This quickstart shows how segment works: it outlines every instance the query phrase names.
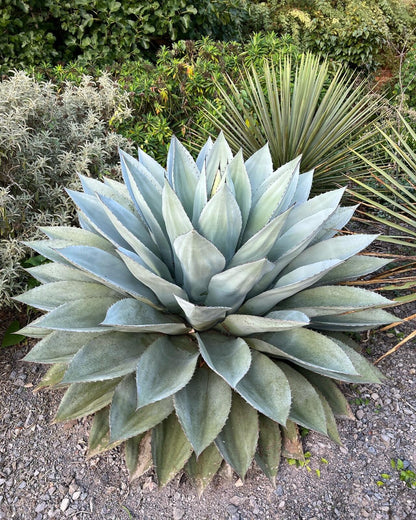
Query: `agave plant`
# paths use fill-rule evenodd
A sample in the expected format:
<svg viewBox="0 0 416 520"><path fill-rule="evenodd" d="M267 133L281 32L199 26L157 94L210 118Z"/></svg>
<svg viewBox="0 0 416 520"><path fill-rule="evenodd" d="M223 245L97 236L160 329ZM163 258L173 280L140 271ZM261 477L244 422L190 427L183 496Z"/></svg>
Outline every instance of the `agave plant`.
<svg viewBox="0 0 416 520"><path fill-rule="evenodd" d="M166 170L141 150L137 160L121 151L121 165L125 184L108 179L102 182L81 176L84 193L68 191L79 210L80 227L43 227L48 239L27 243L52 262L28 269L43 284L23 294L17 300L48 312L21 331L27 335L42 338L26 357L27 361L53 364L41 385L69 386L57 411L56 422L95 414L89 444L91 455L125 442L126 463L134 477L155 464L159 484L165 485L183 466L202 489L225 460L243 479L254 457L269 479L275 479L283 440L294 439L296 423L339 440L334 415L349 416L348 404L334 381L378 382L381 373L357 353L344 331L359 331L397 320L381 308L391 303L388 299L364 289L339 285L341 281L353 279L382 267L386 260L357 254L372 242L376 235L334 236L353 215L354 207L340 207L342 188L308 200L313 172L300 173L300 157L274 171L267 145L244 163L241 151L234 157L222 134L213 144L209 139L195 160L175 138L171 141Z"/></svg>

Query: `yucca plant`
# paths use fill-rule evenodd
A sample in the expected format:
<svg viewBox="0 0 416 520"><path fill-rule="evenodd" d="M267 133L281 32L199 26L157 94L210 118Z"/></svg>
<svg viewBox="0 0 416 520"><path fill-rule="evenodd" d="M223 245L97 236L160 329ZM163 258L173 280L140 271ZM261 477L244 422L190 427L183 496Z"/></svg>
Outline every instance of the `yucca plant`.
<svg viewBox="0 0 416 520"><path fill-rule="evenodd" d="M375 235L334 236L353 214L354 208L339 206L343 192L342 188L308 200L313 171L300 174L300 157L274 171L267 145L244 163L241 151L234 157L222 134L214 143L207 141L196 161L176 139L172 140L165 169L140 150L137 160L121 151L121 164L125 185L109 179L102 182L81 176L84 193L68 191L79 209L80 227L43 227L48 238L28 244L52 262L28 270L42 284L16 299L48 313L22 330L26 335L42 338L26 357L27 361L53 364L40 386L69 385L57 412L56 422L95 414L89 444L90 454L98 453L126 441L125 454L130 473L136 477L154 463L160 485L165 485L183 466L202 490L216 472L224 458L243 479L254 457L269 479L275 479L283 440L296 439L296 424L321 432L339 442L334 415L350 416L350 409L335 381L378 382L380 372L356 352L344 332L365 330L397 319L382 309L391 302L373 292L337 284L369 273L385 265L386 260L357 254L374 240Z"/></svg>
<svg viewBox="0 0 416 520"><path fill-rule="evenodd" d="M207 103L206 116L218 130L222 130L232 149L237 151L241 146L247 158L268 142L275 168L280 166L302 154L302 163L304 170L315 169L314 190L325 191L328 185L345 184L344 175L346 171L355 171L360 164L351 153L350 149L365 150L374 133L370 124L380 112L380 97L369 93L364 82L357 83L357 78L340 65L332 73L330 61L309 53L302 55L299 62L293 63L291 57L286 57L279 62L265 60L263 70L254 67L243 69L238 83L228 79L226 89L217 82L218 100ZM218 110L218 102L226 109Z"/></svg>
<svg viewBox="0 0 416 520"><path fill-rule="evenodd" d="M398 264L365 282L377 286L383 291L394 291L396 295L395 300L400 303L407 303L416 301L416 292L408 293L416 288L416 153L414 146L416 139L416 132L400 113L399 118L403 131L398 131L392 126L388 129L377 128L381 138L383 149L389 160L389 164L382 166L376 164L364 155L358 155L369 169L368 181L361 179L352 179L356 189L349 189L350 193L361 205L357 218L363 223L372 226L377 222L389 231L385 234L380 235L378 239L384 242L394 244L408 254L397 255L391 254ZM376 361L380 361L416 336L416 331L414 331ZM416 318L416 314L412 314L405 319L409 321Z"/></svg>

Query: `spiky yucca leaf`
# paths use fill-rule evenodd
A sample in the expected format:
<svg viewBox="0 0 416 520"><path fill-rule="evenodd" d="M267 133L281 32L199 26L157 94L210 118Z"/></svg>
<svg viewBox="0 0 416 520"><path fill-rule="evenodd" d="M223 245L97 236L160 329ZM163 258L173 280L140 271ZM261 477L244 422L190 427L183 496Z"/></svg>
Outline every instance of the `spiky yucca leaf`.
<svg viewBox="0 0 416 520"><path fill-rule="evenodd" d="M84 193L69 192L79 209L81 229L60 227L43 229L48 238L30 244L52 262L28 271L43 284L17 298L48 313L23 330L28 335L43 338L26 357L27 361L56 364L57 369L47 375L45 385L69 385L55 420L72 419L96 413L89 447L92 455L126 441L126 460L133 479L147 469L152 456L161 486L185 466L201 492L225 459L243 479L254 457L272 482L276 476L282 439L296 438L295 423L326 433L339 442L333 415L349 416L348 404L333 381L376 382L381 376L338 331L365 330L397 319L379 308L391 304L387 299L371 292L335 284L377 270L384 260L357 254L375 239L373 235L335 236L340 225L350 218L354 210L339 207L342 189L308 200L312 175L300 173L300 157L274 171L267 145L244 163L241 154L233 155L222 134L214 143L207 141L196 162L176 139L172 140L166 170L141 151L138 160L122 152L121 162L125 185L107 180L102 183L82 177Z"/></svg>
<svg viewBox="0 0 416 520"><path fill-rule="evenodd" d="M364 170L349 149L363 151L367 149L374 133L368 124L377 117L381 99L367 93L364 83L358 84L355 78L342 67L338 68L331 78L330 61L308 53L301 56L300 62L296 64L288 57L276 63L265 60L263 68L253 66L249 69L242 69L239 85L228 79L226 89L217 82L218 97L227 110L221 112L215 103L209 101L205 112L206 116L218 130L224 131L226 138L235 151L242 147L245 155L249 156L268 142L275 167L282 165L302 153L302 163L304 171L315 168L314 189L321 191L343 182L345 171L361 174Z"/></svg>

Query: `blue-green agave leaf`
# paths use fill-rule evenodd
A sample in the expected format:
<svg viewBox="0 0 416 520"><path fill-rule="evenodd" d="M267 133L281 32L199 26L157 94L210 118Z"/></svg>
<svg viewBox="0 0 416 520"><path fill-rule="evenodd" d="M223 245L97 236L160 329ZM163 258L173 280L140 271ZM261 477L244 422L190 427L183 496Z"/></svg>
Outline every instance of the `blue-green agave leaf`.
<svg viewBox="0 0 416 520"><path fill-rule="evenodd" d="M39 309L49 311L54 309L65 303L80 299L107 297L119 298L123 296L118 292L101 284L95 283L91 281L59 281L50 283L36 287L19 296L13 298L18 301Z"/></svg>
<svg viewBox="0 0 416 520"><path fill-rule="evenodd" d="M100 297L98 298L92 298L77 300L63 304L48 313L37 322L36 326L53 330L59 330L71 332L102 332L105 328L101 324L105 317L108 309L120 298L108 297Z"/></svg>
<svg viewBox="0 0 416 520"><path fill-rule="evenodd" d="M282 442L280 428L276 422L261 414L259 414L259 437L255 459L257 463L274 486L275 484L275 479L277 474L281 456L281 448Z"/></svg>
<svg viewBox="0 0 416 520"><path fill-rule="evenodd" d="M228 337L216 332L204 332L196 335L202 357L209 367L222 377L231 387L235 387L241 379L248 371L251 363L251 355L250 350L246 342L241 338Z"/></svg>
<svg viewBox="0 0 416 520"><path fill-rule="evenodd" d="M197 306L187 301L177 297L177 300L184 313L187 320L195 330L204 330L213 326L219 321L223 320L228 310L232 310L228 307L217 307Z"/></svg>
<svg viewBox="0 0 416 520"><path fill-rule="evenodd" d="M146 224L140 215L136 215L126 209L115 201L103 196L99 196L99 199L108 217L114 226L127 243L136 250L136 246L141 250L143 245L154 254L159 254L157 246L153 240Z"/></svg>
<svg viewBox="0 0 416 520"><path fill-rule="evenodd" d="M193 226L178 196L169 184L167 180L165 180L164 189L163 187L162 204L163 214L167 231L171 244L173 244L176 238L193 230Z"/></svg>
<svg viewBox="0 0 416 520"><path fill-rule="evenodd" d="M161 187L163 187L166 173L166 170L154 159L140 148L138 150L138 159L139 163L145 167L148 172L150 172L154 179L158 182Z"/></svg>
<svg viewBox="0 0 416 520"><path fill-rule="evenodd" d="M129 245L118 231L109 218L97 195L89 195L71 190L67 190L67 192L80 209L92 228L116 246L129 247Z"/></svg>
<svg viewBox="0 0 416 520"><path fill-rule="evenodd" d="M38 342L24 358L25 361L41 363L68 363L79 350L93 339L100 335L100 333L87 333L60 331L54 331Z"/></svg>
<svg viewBox="0 0 416 520"><path fill-rule="evenodd" d="M62 240L71 242L71 245L82 245L96 247L113 254L114 248L112 243L100 235L95 232L92 232L81 228L66 226L46 226L39 229L53 240Z"/></svg>
<svg viewBox="0 0 416 520"><path fill-rule="evenodd" d="M290 185L292 178L297 174L299 167L299 159L296 159L283 166L261 184L255 192L253 189L252 207L243 238L243 243L266 225L271 219L286 208L281 207L286 193Z"/></svg>
<svg viewBox="0 0 416 520"><path fill-rule="evenodd" d="M108 182L109 179L104 183L96 179L79 174L78 174L85 194L90 195L97 195L109 198L128 210L129 212L135 207L130 197L127 189L125 185L116 181Z"/></svg>
<svg viewBox="0 0 416 520"><path fill-rule="evenodd" d="M242 220L242 232L243 232L247 223L251 207L251 187L250 182L243 158L242 150L240 150L232 160L227 168L226 173L231 179L234 187L234 195L241 212Z"/></svg>
<svg viewBox="0 0 416 520"><path fill-rule="evenodd" d="M319 316L326 316L377 307L384 307L395 303L376 293L360 288L348 286L320 286L307 289L281 302L278 307L280 309L291 309L299 311L312 318Z"/></svg>
<svg viewBox="0 0 416 520"><path fill-rule="evenodd" d="M229 264L228 268L258 260L263 258L267 258L269 254L276 242L287 218L290 212L290 210L277 216L240 247L234 255Z"/></svg>
<svg viewBox="0 0 416 520"><path fill-rule="evenodd" d="M378 327L384 325L394 323L398 321L397 317L381 309L372 309L368 310L358 311L340 315L318 316L311 319L311 326L319 330L338 331L362 331Z"/></svg>
<svg viewBox="0 0 416 520"><path fill-rule="evenodd" d="M221 175L225 173L226 168L231 161L233 157L231 149L226 141L222 132L221 132L214 143L206 159L207 194L210 194L216 178L219 173Z"/></svg>
<svg viewBox="0 0 416 520"><path fill-rule="evenodd" d="M291 404L291 391L285 375L279 367L265 355L253 350L251 354L252 360L249 370L238 383L235 388L240 395L253 407L266 416L284 426L288 417Z"/></svg>
<svg viewBox="0 0 416 520"><path fill-rule="evenodd" d="M327 219L319 233L315 237L311 243L312 246L315 243L329 239L333 237L343 229L346 224L350 221L355 211L359 207L357 206L338 207L331 216Z"/></svg>
<svg viewBox="0 0 416 520"><path fill-rule="evenodd" d="M283 300L314 284L328 272L341 262L341 260L333 259L334 260L323 261L298 268L279 279L274 288L260 294L246 301L239 312L257 315L263 315L278 303Z"/></svg>
<svg viewBox="0 0 416 520"><path fill-rule="evenodd" d="M188 440L175 414L173 412L169 417L155 427L152 432L152 454L158 480L160 486L164 486L181 470L192 454L192 446Z"/></svg>
<svg viewBox="0 0 416 520"><path fill-rule="evenodd" d="M256 338L246 338L251 347L273 356L285 358L292 362L311 369L325 370L327 376L331 372L350 374L357 375L357 372L347 355L343 351L333 340L317 332L307 329L298 329L288 332L266 333L262 334Z"/></svg>
<svg viewBox="0 0 416 520"><path fill-rule="evenodd" d="M264 259L237 266L217 274L211 278L208 287L208 293L204 304L210 306L227 306L235 309L240 306L247 294L262 277L263 275L273 268L273 264Z"/></svg>
<svg viewBox="0 0 416 520"><path fill-rule="evenodd" d="M93 279L89 275L70 265L59 264L54 262L40 265L35 267L26 269L27 272L34 278L44 284L61 281L77 281L89 282Z"/></svg>
<svg viewBox="0 0 416 520"><path fill-rule="evenodd" d="M134 372L140 357L144 352L146 348L159 338L159 335L153 334L141 334L129 333L112 332L94 338L84 345L76 354L69 365L62 382L65 383L71 383L93 381L99 381L116 378Z"/></svg>
<svg viewBox="0 0 416 520"><path fill-rule="evenodd" d="M161 312L153 308L138 300L130 298L120 300L110 307L101 323L102 325L111 327L120 331L145 333L152 332L173 335L183 334L190 330L177 316Z"/></svg>
<svg viewBox="0 0 416 520"><path fill-rule="evenodd" d="M326 274L320 279L319 284L331 284L356 279L369 274L385 266L392 261L391 259L387 259L370 256L360 255L349 258L343 263Z"/></svg>
<svg viewBox="0 0 416 520"><path fill-rule="evenodd" d="M288 265L283 273L284 274L306 265L333 259L346 260L364 249L376 239L378 235L373 235L358 234L354 235L349 235L332 238L311 246L305 250L299 255Z"/></svg>
<svg viewBox="0 0 416 520"><path fill-rule="evenodd" d="M289 384L292 398L291 407L289 417L291 420L307 428L309 428L324 434L327 434L326 418L324 409L320 398L317 392L311 383L297 371L285 363L277 362L278 366L285 374Z"/></svg>
<svg viewBox="0 0 416 520"><path fill-rule="evenodd" d="M360 375L352 377L347 380L356 383L380 383L384 378L383 374L371 363L360 354L353 348L347 344L350 338L343 339L343 335L335 332L329 336L344 352L348 356L356 371ZM338 379L343 380L338 374Z"/></svg>
<svg viewBox="0 0 416 520"><path fill-rule="evenodd" d="M167 236L162 211L162 189L155 180L152 179L147 187L147 181L151 174L147 172L143 165L127 154L121 151L121 166L124 180L135 203L140 213L149 227L153 237L161 253L162 259L170 268L173 261L169 242ZM151 196L147 198L149 191Z"/></svg>
<svg viewBox="0 0 416 520"><path fill-rule="evenodd" d="M199 354L198 350L191 338L187 338L181 337L177 339L171 338L165 336L160 338L147 348L138 363L136 376L137 382L137 409L170 396L174 394L188 384L194 372Z"/></svg>
<svg viewBox="0 0 416 520"><path fill-rule="evenodd" d="M112 380L95 382L79 383L71 384L62 399L55 417L55 422L80 418L91 414L107 406L112 400L115 388L121 379L117 378Z"/></svg>
<svg viewBox="0 0 416 520"><path fill-rule="evenodd" d="M192 445L197 457L213 442L223 427L228 417L231 406L231 390L228 384L219 376L214 372L205 366L196 369L192 378L186 386L176 393L174 398L175 408L178 418L187 437Z"/></svg>
<svg viewBox="0 0 416 520"><path fill-rule="evenodd" d="M207 295L209 282L214 275L223 271L226 263L225 259L221 252L209 241L194 230L186 234L179 236L174 243L174 250L181 264L184 280L184 288L192 300L198 303L202 303L205 299Z"/></svg>
<svg viewBox="0 0 416 520"><path fill-rule="evenodd" d="M156 402L137 410L137 393L135 375L130 373L120 382L115 390L111 405L110 416L110 442L126 440L149 430L165 419L173 411L173 402L171 397Z"/></svg>
<svg viewBox="0 0 416 520"><path fill-rule="evenodd" d="M268 143L257 151L245 162L245 166L251 186L251 190L253 193L258 191L263 182L273 174L273 163Z"/></svg>
<svg viewBox="0 0 416 520"><path fill-rule="evenodd" d="M253 334L268 332L276 332L305 326L309 324L309 320L307 316L301 312L274 311L268 314L264 317L251 315L237 314L228 315L221 324L222 329L235 336L245 336Z"/></svg>
<svg viewBox="0 0 416 520"><path fill-rule="evenodd" d="M242 218L240 210L235 198L226 184L223 184L205 206L201 213L198 223L198 228L201 234L218 248L227 260L231 258L235 252L242 227Z"/></svg>
<svg viewBox="0 0 416 520"><path fill-rule="evenodd" d="M192 222L194 226L197 226L201 213L206 204L208 200L207 187L206 175L205 166L203 166L195 191L193 206Z"/></svg>
<svg viewBox="0 0 416 520"><path fill-rule="evenodd" d="M201 149L196 160L196 164L198 168L199 171L201 172L203 168L207 158L212 148L213 144L211 137L208 137L208 139L205 143L203 147Z"/></svg>
<svg viewBox="0 0 416 520"><path fill-rule="evenodd" d="M314 197L306 201L302 204L295 206L286 222L285 231L295 225L299 222L312 215L323 210L332 210L332 214L337 208L345 191L345 188L339 189L324 193Z"/></svg>
<svg viewBox="0 0 416 520"><path fill-rule="evenodd" d="M310 171L303 173L299 175L297 184L295 192L291 201L291 204L295 204L298 205L302 204L307 201L311 190L313 180L314 170L310 170Z"/></svg>
<svg viewBox="0 0 416 520"><path fill-rule="evenodd" d="M169 152L172 156L168 164L168 174L172 181L172 185L188 216L192 219L193 211L193 205L195 192L199 177L199 171L197 166L191 155L174 135L171 141ZM166 225L168 223L165 216Z"/></svg>
<svg viewBox="0 0 416 520"><path fill-rule="evenodd" d="M296 223L285 231L276 242L270 250L270 259L280 265L282 269L303 250L307 247L321 227L334 210L330 209L325 209L311 214Z"/></svg>
<svg viewBox="0 0 416 520"><path fill-rule="evenodd" d="M107 286L123 293L127 293L142 301L154 306L160 306L158 301L153 292L135 278L120 258L111 254L96 248L87 246L70 246L59 249L59 255L84 272L88 273L92 279L100 281Z"/></svg>
<svg viewBox="0 0 416 520"><path fill-rule="evenodd" d="M179 307L174 296L178 296L184 299L188 299L186 293L177 285L158 276L146 268L142 263L141 259L135 254L127 250L118 248L118 251L122 260L134 277L147 287L151 289L158 299L168 310L177 311Z"/></svg>
<svg viewBox="0 0 416 520"><path fill-rule="evenodd" d="M223 457L243 480L254 457L258 439L258 415L256 410L237 394L233 392L232 404L230 413L227 422L215 441L218 449Z"/></svg>
<svg viewBox="0 0 416 520"><path fill-rule="evenodd" d="M194 484L197 488L199 497L201 495L220 467L223 461L222 457L214 443L211 444L197 457L194 452L186 464L185 469Z"/></svg>
<svg viewBox="0 0 416 520"><path fill-rule="evenodd" d="M331 408L331 409L335 416L345 419L354 419L355 417L346 398L335 382L330 380L326 377L308 370L304 369L302 373L326 399Z"/></svg>

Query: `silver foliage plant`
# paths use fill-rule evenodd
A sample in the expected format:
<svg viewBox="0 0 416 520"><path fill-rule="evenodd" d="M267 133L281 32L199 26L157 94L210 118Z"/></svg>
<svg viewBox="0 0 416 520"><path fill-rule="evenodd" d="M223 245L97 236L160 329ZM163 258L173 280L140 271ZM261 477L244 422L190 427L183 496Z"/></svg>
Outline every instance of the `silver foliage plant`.
<svg viewBox="0 0 416 520"><path fill-rule="evenodd" d="M376 238L374 234L336 235L350 219L355 207L340 207L343 188L308 199L314 172L300 173L300 157L274 171L267 145L244 162L241 151L234 156L222 134L214 143L209 139L195 161L177 139L172 140L165 169L141 150L136 159L121 151L121 164L125 184L107 179L103 182L81 176L84 193L67 190L78 208L80 227L43 227L48 238L27 244L52 262L28 270L42 285L16 298L47 313L21 331L27 335L42 338L24 359L53 365L42 384L68 386L56 416L57 422L95 414L89 444L91 455L125 442L126 461L132 477L140 475L154 463L160 485L168 483L183 467L202 490L225 460L243 479L254 458L272 482L277 474L282 438L292 435L296 424L321 432L340 442L334 416L349 416L349 407L335 381L378 382L381 374L357 352L346 332L367 330L397 319L380 308L392 303L378 294L339 283L363 276L385 265L384 259L358 254Z"/></svg>
<svg viewBox="0 0 416 520"><path fill-rule="evenodd" d="M83 76L79 85L67 83L58 86L50 82L42 82L21 71L0 82L0 309L13 306L12 295L24 290L27 281L21 266L28 254L28 248L21 244L23 240L43 236L38 230L39 226L62 224L70 225L74 218L73 206L62 189L62 184L75 189L79 188L79 180L75 172L91 175L107 172L113 176L118 175L118 147L128 148L132 145L124 138L110 130L109 121L128 119L131 115L128 96L108 75L103 75L95 81L91 77Z"/></svg>

